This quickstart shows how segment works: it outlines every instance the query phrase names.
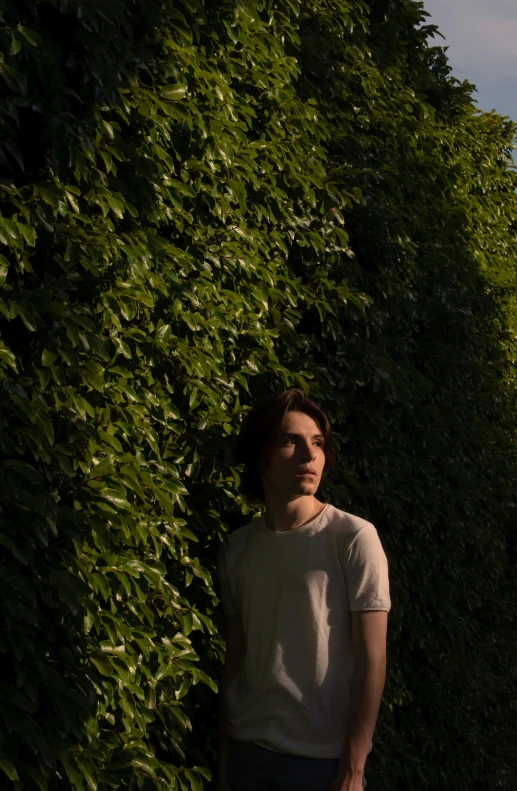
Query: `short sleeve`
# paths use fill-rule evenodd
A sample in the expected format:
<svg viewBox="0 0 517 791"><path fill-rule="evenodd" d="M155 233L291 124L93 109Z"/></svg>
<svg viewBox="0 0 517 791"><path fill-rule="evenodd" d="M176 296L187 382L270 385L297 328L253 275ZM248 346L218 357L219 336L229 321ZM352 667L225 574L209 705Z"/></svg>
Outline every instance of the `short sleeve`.
<svg viewBox="0 0 517 791"><path fill-rule="evenodd" d="M239 611L232 593L228 577L226 558L226 553L228 548L226 540L220 546L218 552L217 564L218 570L220 597L221 605L223 613L228 616L239 614Z"/></svg>
<svg viewBox="0 0 517 791"><path fill-rule="evenodd" d="M377 531L373 524L362 529L353 539L348 549L345 568L345 575L348 598L348 607L350 612L380 610L390 612L391 604L389 585L388 562Z"/></svg>

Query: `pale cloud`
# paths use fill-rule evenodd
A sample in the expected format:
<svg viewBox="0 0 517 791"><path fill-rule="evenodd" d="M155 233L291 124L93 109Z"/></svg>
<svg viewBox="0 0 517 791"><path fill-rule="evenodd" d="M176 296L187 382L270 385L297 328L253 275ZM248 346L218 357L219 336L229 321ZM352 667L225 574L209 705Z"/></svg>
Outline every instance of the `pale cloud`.
<svg viewBox="0 0 517 791"><path fill-rule="evenodd" d="M459 66L473 68L477 71L488 66L491 72L514 74L513 67L517 66L517 50L516 46L517 28L517 3L510 5L504 0L427 0L426 8L432 15L431 22L437 25L440 31L445 37L445 45L450 47L449 56Z"/></svg>
<svg viewBox="0 0 517 791"><path fill-rule="evenodd" d="M499 18L490 18L482 17L474 21L471 28L473 36L472 46L468 47L469 60L474 66L478 64L476 57L481 55L495 68L504 70L517 64L517 51L515 45L517 33L517 20L507 20Z"/></svg>
<svg viewBox="0 0 517 791"><path fill-rule="evenodd" d="M437 25L445 40L437 36L432 43L448 47L447 56L455 77L461 80L466 79L477 86L477 92L473 95L482 110L496 109L499 114L509 116L517 122L517 0L425 0L425 10L432 15L425 23Z"/></svg>

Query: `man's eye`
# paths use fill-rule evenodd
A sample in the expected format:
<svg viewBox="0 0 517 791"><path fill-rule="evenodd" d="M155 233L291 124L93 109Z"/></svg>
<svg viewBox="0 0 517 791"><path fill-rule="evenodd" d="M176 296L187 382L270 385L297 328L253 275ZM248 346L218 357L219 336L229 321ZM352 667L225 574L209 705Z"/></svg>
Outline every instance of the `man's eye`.
<svg viewBox="0 0 517 791"><path fill-rule="evenodd" d="M295 443L296 443L296 439L294 438L289 438L284 441L284 444ZM314 444L319 447L323 447L324 446L324 442L320 440L318 440L313 443Z"/></svg>

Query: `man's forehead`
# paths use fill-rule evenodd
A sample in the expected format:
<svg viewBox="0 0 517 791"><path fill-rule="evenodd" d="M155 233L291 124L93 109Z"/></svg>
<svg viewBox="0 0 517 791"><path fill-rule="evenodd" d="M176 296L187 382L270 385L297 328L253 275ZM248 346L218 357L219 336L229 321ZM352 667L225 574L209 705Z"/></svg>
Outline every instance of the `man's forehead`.
<svg viewBox="0 0 517 791"><path fill-rule="evenodd" d="M314 433L321 434L321 428L315 420L310 416L304 413L292 412L288 412L285 417L280 427L280 433Z"/></svg>

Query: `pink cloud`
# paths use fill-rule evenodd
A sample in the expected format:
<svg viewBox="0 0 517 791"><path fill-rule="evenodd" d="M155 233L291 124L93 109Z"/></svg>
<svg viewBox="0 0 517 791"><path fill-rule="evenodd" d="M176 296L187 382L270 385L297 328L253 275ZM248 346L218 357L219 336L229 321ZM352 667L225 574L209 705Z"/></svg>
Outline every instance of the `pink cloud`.
<svg viewBox="0 0 517 791"><path fill-rule="evenodd" d="M517 4L514 0L427 0L425 7L432 16L426 22L437 25L445 40L439 37L434 40L436 44L449 47L448 56L452 66L464 72L468 69L474 77L481 73L492 78L515 76L517 81Z"/></svg>

